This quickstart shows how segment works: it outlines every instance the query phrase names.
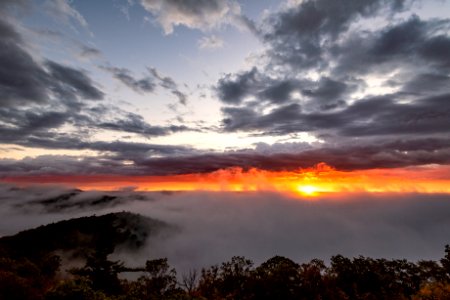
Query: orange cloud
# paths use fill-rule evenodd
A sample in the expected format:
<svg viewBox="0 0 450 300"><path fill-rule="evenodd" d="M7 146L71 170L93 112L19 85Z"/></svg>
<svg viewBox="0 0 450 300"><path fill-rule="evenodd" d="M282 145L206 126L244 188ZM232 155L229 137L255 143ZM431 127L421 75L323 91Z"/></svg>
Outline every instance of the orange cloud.
<svg viewBox="0 0 450 300"><path fill-rule="evenodd" d="M195 191L274 191L305 196L313 196L325 193L349 193L353 192L386 193L405 193L409 192L430 193L450 193L450 166L439 166L431 165L427 166L390 169L377 169L345 172L337 170L323 162L312 168L300 169L296 171L267 171L253 168L248 170L237 167L223 169L209 173L188 174L168 176L116 176L112 175L78 176L28 176L3 178L3 182L12 182L20 184L42 183L49 184L65 184L88 190L116 190L130 187L142 191Z"/></svg>

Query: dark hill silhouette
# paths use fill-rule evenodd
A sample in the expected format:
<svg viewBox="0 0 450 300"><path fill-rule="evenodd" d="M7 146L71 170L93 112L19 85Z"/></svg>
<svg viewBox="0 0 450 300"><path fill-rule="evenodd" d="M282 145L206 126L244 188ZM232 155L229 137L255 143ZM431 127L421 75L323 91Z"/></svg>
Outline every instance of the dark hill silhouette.
<svg viewBox="0 0 450 300"><path fill-rule="evenodd" d="M112 213L100 216L91 216L61 221L32 229L23 231L15 235L0 238L0 248L10 256L17 257L26 257L31 258L44 255L58 250L67 251L71 251L75 257L84 257L88 254L99 249L108 249L108 252L112 252L116 246L120 245L124 246L130 250L136 250L144 245L148 237L158 233L163 230L174 229L166 223L136 214L125 212L118 213Z"/></svg>
<svg viewBox="0 0 450 300"><path fill-rule="evenodd" d="M77 189L72 189L55 196L46 197L43 195L37 199L25 202L15 204L17 208L28 209L32 206L45 211L48 212L79 211L85 209L98 209L108 207L114 207L126 201L130 200L129 198L121 197L116 193L113 192L109 193L98 193L94 192L90 193ZM145 198L134 196L133 200L144 200Z"/></svg>

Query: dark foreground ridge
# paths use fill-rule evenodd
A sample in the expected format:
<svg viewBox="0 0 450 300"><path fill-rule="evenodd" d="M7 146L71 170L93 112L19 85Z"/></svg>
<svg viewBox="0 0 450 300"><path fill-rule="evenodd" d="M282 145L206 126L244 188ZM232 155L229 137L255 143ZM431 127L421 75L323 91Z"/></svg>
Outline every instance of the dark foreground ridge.
<svg viewBox="0 0 450 300"><path fill-rule="evenodd" d="M148 260L141 268L127 268L122 262L109 260L108 256L119 245L129 248L130 255L144 244L149 236L171 228L165 223L134 214L124 212L104 215L79 218L56 223L21 232L13 236L0 238L0 299L16 300L50 300L67 299L80 300L203 299L262 299L363 300L381 299L450 300L450 247L446 245L444 257L439 261L418 261L375 259L364 257L347 258L340 255L333 256L329 266L317 258L301 265L285 257L276 256L257 266L244 257L232 257L230 261L198 271L194 270L177 276L176 271L169 266L167 259ZM136 280L119 279L122 272L138 272L142 275ZM82 261L79 268L69 267L65 261L69 259Z"/></svg>
<svg viewBox="0 0 450 300"><path fill-rule="evenodd" d="M75 258L84 257L100 250L112 253L116 246L123 246L131 250L136 250L144 245L148 236L157 233L162 230L168 229L169 225L163 222L139 215L126 212L121 212L117 213L112 213L100 216L93 216L70 219L24 231L12 236L0 238L0 247L2 251L12 256L33 258L48 254L58 250L69 252Z"/></svg>

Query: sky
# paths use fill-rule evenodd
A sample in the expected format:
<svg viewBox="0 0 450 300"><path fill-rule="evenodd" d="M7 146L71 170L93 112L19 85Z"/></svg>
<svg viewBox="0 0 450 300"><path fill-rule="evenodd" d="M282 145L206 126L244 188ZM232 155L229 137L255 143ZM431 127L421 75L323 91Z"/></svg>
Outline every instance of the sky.
<svg viewBox="0 0 450 300"><path fill-rule="evenodd" d="M326 192L389 192L450 193L450 1L436 0L290 0L284 1L178 0L1 0L0 6L0 181L18 184L63 184L85 189L116 190L130 187L137 190L282 191L308 196Z"/></svg>

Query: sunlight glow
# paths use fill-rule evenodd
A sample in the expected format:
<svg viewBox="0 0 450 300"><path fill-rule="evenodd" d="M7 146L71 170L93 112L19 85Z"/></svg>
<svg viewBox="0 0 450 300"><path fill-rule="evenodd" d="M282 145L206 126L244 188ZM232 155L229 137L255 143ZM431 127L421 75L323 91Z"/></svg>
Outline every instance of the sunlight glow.
<svg viewBox="0 0 450 300"><path fill-rule="evenodd" d="M298 188L297 188L300 193L305 196L313 196L317 195L319 191L318 190L315 186L307 185L299 185Z"/></svg>
<svg viewBox="0 0 450 300"><path fill-rule="evenodd" d="M26 185L37 183L55 184L60 183L86 190L112 190L131 189L139 191L209 191L254 192L259 191L278 192L290 195L294 197L315 197L332 193L346 194L351 193L441 193L450 194L450 166L439 166L433 165L416 167L389 169L379 169L348 171L340 171L333 168L324 163L320 163L314 167L287 171L270 171L253 168L246 170L238 167L222 169L209 173L205 173L159 176L88 175L76 175L64 176L52 175L3 177L1 181Z"/></svg>

